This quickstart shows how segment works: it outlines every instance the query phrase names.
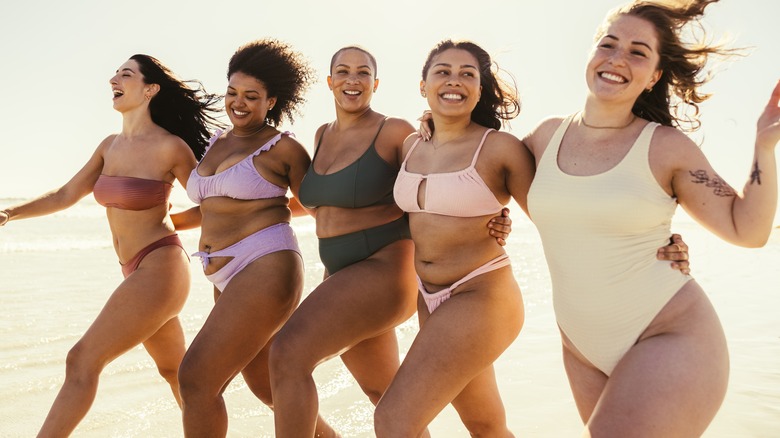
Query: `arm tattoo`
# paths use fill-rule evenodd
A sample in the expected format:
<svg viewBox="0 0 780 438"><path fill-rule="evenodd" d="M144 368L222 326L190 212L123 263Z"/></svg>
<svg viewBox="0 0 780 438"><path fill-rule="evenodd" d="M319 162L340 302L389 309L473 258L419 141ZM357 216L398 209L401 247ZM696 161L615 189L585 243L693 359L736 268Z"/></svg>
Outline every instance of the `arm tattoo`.
<svg viewBox="0 0 780 438"><path fill-rule="evenodd" d="M756 183L761 186L761 179L760 175L762 172L759 167L757 160L754 164L753 172L751 174L751 178L750 183L751 185L755 183Z"/></svg>
<svg viewBox="0 0 780 438"><path fill-rule="evenodd" d="M714 177L710 178L705 170L698 170L696 171L689 171L690 175L693 177L692 182L698 184L703 184L707 187L710 187L714 189L714 195L726 197L736 195L735 191L723 180L716 174Z"/></svg>

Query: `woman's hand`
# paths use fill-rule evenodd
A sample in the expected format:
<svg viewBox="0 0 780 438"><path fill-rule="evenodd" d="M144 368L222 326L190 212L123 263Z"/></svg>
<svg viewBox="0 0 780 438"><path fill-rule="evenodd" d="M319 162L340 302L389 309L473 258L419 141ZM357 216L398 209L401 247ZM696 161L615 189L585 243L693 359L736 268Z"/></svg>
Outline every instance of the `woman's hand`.
<svg viewBox="0 0 780 438"><path fill-rule="evenodd" d="M505 207L502 210L500 215L493 218L488 222L489 234L494 237L500 246L506 246L506 240L511 232L511 227L512 221L509 215L509 209Z"/></svg>
<svg viewBox="0 0 780 438"><path fill-rule="evenodd" d="M770 149L774 148L780 140L780 82L779 80L763 112L759 118L757 125L757 133L756 142L757 146L764 147Z"/></svg>
<svg viewBox="0 0 780 438"><path fill-rule="evenodd" d="M688 251L688 247L682 239L681 235L677 234L673 234L670 239L670 244L657 250L657 260L663 260L672 261L671 265L672 269L675 269L686 275L690 274L690 267Z"/></svg>
<svg viewBox="0 0 780 438"><path fill-rule="evenodd" d="M420 118L416 119L421 122L418 130L418 134L424 141L428 141L431 139L433 130L431 125L432 123L432 112L429 110L425 110Z"/></svg>
<svg viewBox="0 0 780 438"><path fill-rule="evenodd" d="M0 228L8 223L10 219L10 215L7 210L0 210Z"/></svg>

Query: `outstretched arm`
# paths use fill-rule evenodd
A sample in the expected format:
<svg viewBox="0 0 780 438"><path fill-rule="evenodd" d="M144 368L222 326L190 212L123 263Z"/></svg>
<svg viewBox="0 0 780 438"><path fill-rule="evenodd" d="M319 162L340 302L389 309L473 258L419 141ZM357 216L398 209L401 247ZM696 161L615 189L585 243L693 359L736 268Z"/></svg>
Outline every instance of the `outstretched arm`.
<svg viewBox="0 0 780 438"><path fill-rule="evenodd" d="M183 230L196 228L201 225L202 217L199 205L181 212L170 214L170 217L176 230Z"/></svg>
<svg viewBox="0 0 780 438"><path fill-rule="evenodd" d="M749 247L759 247L765 245L771 231L777 206L777 170L775 148L780 138L780 80L776 86L768 103L759 119L750 176L741 193L737 193L715 173L698 148L687 147L683 153L683 164L675 170L672 186L680 204L697 220L724 240L737 245Z"/></svg>
<svg viewBox="0 0 780 438"><path fill-rule="evenodd" d="M113 137L109 137L101 143L88 161L66 184L59 188L46 193L28 202L20 204L4 209L0 213L0 225L5 225L8 221L47 215L67 208L73 205L85 196L92 192L94 186L103 169L103 151Z"/></svg>

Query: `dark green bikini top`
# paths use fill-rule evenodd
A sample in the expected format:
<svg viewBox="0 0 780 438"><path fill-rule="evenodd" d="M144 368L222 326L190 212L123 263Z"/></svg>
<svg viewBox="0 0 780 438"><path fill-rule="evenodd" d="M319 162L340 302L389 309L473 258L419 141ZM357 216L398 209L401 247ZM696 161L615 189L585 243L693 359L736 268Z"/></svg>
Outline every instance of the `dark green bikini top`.
<svg viewBox="0 0 780 438"><path fill-rule="evenodd" d="M315 208L321 206L331 206L345 208L361 208L374 205L394 203L393 189L398 170L381 158L375 149L375 143L386 119L381 124L372 142L364 154L348 166L334 173L322 175L315 172L314 165L324 134L320 137L312 162L302 181L299 192L299 200L306 208Z"/></svg>

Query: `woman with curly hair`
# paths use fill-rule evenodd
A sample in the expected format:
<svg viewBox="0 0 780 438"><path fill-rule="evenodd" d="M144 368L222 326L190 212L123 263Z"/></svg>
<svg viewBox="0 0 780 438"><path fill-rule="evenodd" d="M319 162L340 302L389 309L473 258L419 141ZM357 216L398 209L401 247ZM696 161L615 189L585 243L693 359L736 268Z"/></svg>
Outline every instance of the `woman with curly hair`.
<svg viewBox="0 0 780 438"><path fill-rule="evenodd" d="M586 428L584 436L700 436L718 411L726 392L729 364L726 340L719 319L700 285L689 276L672 271L655 259L656 250L668 237L671 220L678 203L696 220L727 242L746 247L764 246L770 233L777 204L777 176L775 147L780 137L780 82L757 123L752 174L740 195L716 174L698 146L682 131L683 124L697 128L698 105L708 97L701 92L708 55L727 56L734 51L702 41L684 40L703 32L686 32L700 21L706 7L717 0L671 3L636 1L609 13L598 32L585 72L588 91L583 110L570 116L545 120L523 140L536 158L536 176L528 196L528 210L541 235L552 280L555 315L562 335L564 364L579 413Z"/></svg>
<svg viewBox="0 0 780 438"><path fill-rule="evenodd" d="M304 267L296 237L289 223L292 215L288 205L288 187L295 196L310 162L306 149L288 132L277 129L284 119L291 122L304 100L304 94L313 78L313 72L300 54L284 43L273 39L253 41L240 47L230 59L227 75L228 85L224 105L233 128L214 134L204 157L190 175L187 190L189 197L200 206L175 216L177 229L201 226L199 250L195 255L201 258L205 275L214 285L215 305L184 357L179 373L183 404L184 431L186 436L226 436L228 419L222 394L232 379L240 372L252 392L267 405L273 407L268 374L268 349L275 334L289 317L301 299L304 277ZM328 427L320 420L320 428Z"/></svg>
<svg viewBox="0 0 780 438"><path fill-rule="evenodd" d="M177 402L181 404L177 374L185 349L184 335L178 316L188 295L190 283L189 260L175 231L169 212L169 197L174 179L186 185L191 172L208 142L209 132L218 124L212 115L217 113L217 97L205 93L198 82L194 88L175 77L169 69L152 56L137 54L127 60L110 80L114 108L123 115L122 132L108 136L99 145L85 166L65 185L31 201L0 211L0 227L11 221L45 215L68 208L90 193L105 207L114 245L124 277L88 330L68 353L65 379L38 436L68 436L86 414L95 398L100 373L108 363L139 344L143 344L172 390Z"/></svg>

